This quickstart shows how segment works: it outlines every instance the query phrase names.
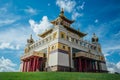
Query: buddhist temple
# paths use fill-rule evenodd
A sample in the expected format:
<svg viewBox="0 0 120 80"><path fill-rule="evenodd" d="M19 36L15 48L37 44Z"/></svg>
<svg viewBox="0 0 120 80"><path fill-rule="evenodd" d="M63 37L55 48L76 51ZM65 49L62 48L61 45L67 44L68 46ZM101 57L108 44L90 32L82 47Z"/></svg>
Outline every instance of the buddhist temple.
<svg viewBox="0 0 120 80"><path fill-rule="evenodd" d="M73 22L74 24L74 20L71 20L67 18L64 14L64 10L62 9L60 12L60 13L56 19L50 22L54 25L53 26L51 29L47 30L41 34L37 34L40 39L36 41L32 38L32 34L30 37L27 41L27 45L25 47L24 53L21 57L20 60L21 58L20 68L21 72L25 72L46 71L54 71L73 72L107 72L106 62L104 56L102 52L101 46L99 42L99 39L95 33L93 35L91 38L91 41L88 41L84 40L84 37L88 35L87 34L78 30L77 30L70 26Z"/></svg>

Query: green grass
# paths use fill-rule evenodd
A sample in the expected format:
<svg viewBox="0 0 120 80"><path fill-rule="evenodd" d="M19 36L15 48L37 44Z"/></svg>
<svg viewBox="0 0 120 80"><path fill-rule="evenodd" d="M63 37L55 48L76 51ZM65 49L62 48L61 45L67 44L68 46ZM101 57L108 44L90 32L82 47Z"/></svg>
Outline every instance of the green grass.
<svg viewBox="0 0 120 80"><path fill-rule="evenodd" d="M0 72L0 80L120 80L120 74L115 74L101 73L85 73L71 72Z"/></svg>

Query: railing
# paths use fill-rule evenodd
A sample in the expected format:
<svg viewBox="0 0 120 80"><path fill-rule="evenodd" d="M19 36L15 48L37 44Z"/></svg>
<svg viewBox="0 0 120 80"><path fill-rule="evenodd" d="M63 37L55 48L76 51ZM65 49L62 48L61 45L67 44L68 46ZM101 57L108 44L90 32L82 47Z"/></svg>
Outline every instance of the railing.
<svg viewBox="0 0 120 80"><path fill-rule="evenodd" d="M78 41L74 40L75 41L65 40L64 38L64 40L74 44L76 44L80 46L88 49L92 51L97 51L97 47L94 43L93 45L92 43L85 40L76 40ZM40 39L42 40L37 41L31 45L30 44L29 51L30 52L39 47L43 47L41 46L45 45L54 40L52 36L49 36L44 39Z"/></svg>
<svg viewBox="0 0 120 80"><path fill-rule="evenodd" d="M83 52L80 52L76 53L74 57L85 57L97 60L104 61L105 61L104 57L99 55L96 55L88 53Z"/></svg>
<svg viewBox="0 0 120 80"><path fill-rule="evenodd" d="M44 57L44 53L34 52L31 54L32 53L26 54L25 53L22 57L21 55L21 59L24 59L29 57L34 56Z"/></svg>
<svg viewBox="0 0 120 80"><path fill-rule="evenodd" d="M44 39L40 39L42 40L37 41L31 45L30 45L29 49L30 48L29 52L34 50L35 49L39 47L43 47L42 46L47 44L53 40L54 40L52 36L49 36Z"/></svg>

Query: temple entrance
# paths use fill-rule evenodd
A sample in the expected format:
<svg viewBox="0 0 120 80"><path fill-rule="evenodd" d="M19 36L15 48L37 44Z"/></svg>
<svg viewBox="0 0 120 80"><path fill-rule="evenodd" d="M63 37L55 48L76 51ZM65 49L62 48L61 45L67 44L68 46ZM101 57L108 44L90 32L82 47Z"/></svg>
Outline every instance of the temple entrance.
<svg viewBox="0 0 120 80"><path fill-rule="evenodd" d="M83 57L78 57L73 59L74 61L74 65L75 71L80 72L101 72L101 71L100 67L102 66L100 66L98 61L91 59Z"/></svg>
<svg viewBox="0 0 120 80"><path fill-rule="evenodd" d="M34 54L26 57L27 58L22 59L23 63L23 67L22 72L31 72L40 71L44 71L45 69L44 70L45 66L46 58L45 59L45 54L43 53L34 52Z"/></svg>

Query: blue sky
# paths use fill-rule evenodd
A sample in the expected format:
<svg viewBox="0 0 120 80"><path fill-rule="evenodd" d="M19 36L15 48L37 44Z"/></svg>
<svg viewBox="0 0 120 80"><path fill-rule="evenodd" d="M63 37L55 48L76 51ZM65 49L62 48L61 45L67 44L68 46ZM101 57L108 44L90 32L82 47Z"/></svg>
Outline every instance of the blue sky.
<svg viewBox="0 0 120 80"><path fill-rule="evenodd" d="M99 37L99 41L102 47L103 55L104 53L107 62L107 66L109 71L113 72L118 71L116 72L120 72L120 0L108 0L110 1L104 0L0 0L0 72L5 71L18 71L20 62L20 57L23 53L27 38L29 38L29 37L31 33L36 41L38 38L36 35L39 33L41 33L52 26L49 22L49 21L53 20L57 17L59 13L61 8L64 8L65 12L65 15L70 19L75 20L75 22L70 26L76 29L80 28L80 31L89 34L83 39L86 39L90 41L91 39L92 34L95 33Z"/></svg>

